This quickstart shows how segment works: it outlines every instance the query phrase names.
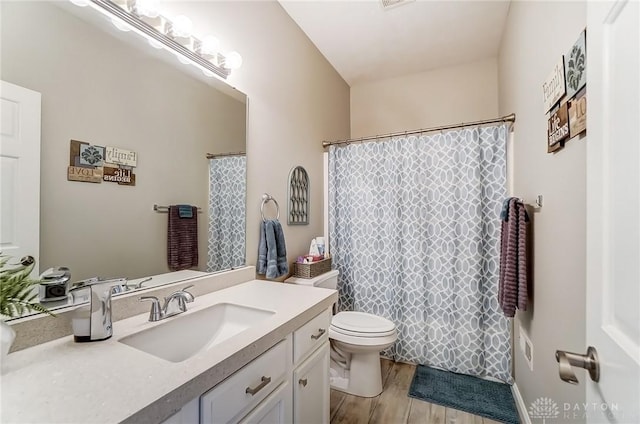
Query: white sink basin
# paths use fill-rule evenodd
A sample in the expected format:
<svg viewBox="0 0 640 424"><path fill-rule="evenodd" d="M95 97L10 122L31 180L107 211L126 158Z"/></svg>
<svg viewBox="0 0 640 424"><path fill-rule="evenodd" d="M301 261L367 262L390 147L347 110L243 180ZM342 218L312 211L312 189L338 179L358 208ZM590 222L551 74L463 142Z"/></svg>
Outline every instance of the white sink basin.
<svg viewBox="0 0 640 424"><path fill-rule="evenodd" d="M206 350L272 316L276 312L229 303L220 303L199 311L169 318L161 324L156 326L122 338L120 342L142 351L172 362L181 362L202 351Z"/></svg>

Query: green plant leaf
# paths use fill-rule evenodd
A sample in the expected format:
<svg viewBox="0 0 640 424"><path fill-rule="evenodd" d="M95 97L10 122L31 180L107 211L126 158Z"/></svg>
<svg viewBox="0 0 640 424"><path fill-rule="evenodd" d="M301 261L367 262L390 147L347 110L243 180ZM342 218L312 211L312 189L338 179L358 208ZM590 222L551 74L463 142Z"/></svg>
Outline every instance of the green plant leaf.
<svg viewBox="0 0 640 424"><path fill-rule="evenodd" d="M11 318L20 316L26 311L34 311L46 313L50 315L55 316L52 312L37 302L37 292L33 289L39 284L40 280L35 280L30 278L30 274L35 266L35 260L31 257L23 258L18 265L9 265L10 256L0 254L0 314Z"/></svg>

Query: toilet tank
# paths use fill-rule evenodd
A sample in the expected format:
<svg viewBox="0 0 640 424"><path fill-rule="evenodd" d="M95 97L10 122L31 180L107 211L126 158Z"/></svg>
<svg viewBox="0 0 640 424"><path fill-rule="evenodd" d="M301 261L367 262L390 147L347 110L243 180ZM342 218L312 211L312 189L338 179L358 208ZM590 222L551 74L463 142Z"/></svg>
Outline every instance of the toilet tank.
<svg viewBox="0 0 640 424"><path fill-rule="evenodd" d="M331 270L331 271L324 273L313 278L309 278L291 277L285 280L286 283L299 284L319 287L333 289L337 289L337 283L339 272L338 270Z"/></svg>

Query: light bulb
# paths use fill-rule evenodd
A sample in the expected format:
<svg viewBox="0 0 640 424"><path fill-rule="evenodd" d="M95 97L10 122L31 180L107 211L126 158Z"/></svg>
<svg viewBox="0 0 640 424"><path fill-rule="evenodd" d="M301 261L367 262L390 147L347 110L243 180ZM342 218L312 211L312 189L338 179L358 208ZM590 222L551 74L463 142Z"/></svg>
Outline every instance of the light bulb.
<svg viewBox="0 0 640 424"><path fill-rule="evenodd" d="M70 0L71 2L77 6L84 7L88 5L89 5L90 1L88 0Z"/></svg>
<svg viewBox="0 0 640 424"><path fill-rule="evenodd" d="M208 77L215 77L215 74L207 69L204 69L202 70L204 75Z"/></svg>
<svg viewBox="0 0 640 424"><path fill-rule="evenodd" d="M112 23L117 29L121 31L126 32L130 31L130 26L125 23L117 19L113 18L112 19Z"/></svg>
<svg viewBox="0 0 640 424"><path fill-rule="evenodd" d="M173 35L176 37L182 37L187 38L192 35L193 27L193 23L187 16L183 15L178 15L172 21Z"/></svg>
<svg viewBox="0 0 640 424"><path fill-rule="evenodd" d="M202 38L201 51L202 54L211 55L215 55L219 51L220 45L220 41L214 36L209 35Z"/></svg>
<svg viewBox="0 0 640 424"><path fill-rule="evenodd" d="M234 51L227 53L225 56L224 66L229 69L238 69L242 64L242 58L240 54Z"/></svg>
<svg viewBox="0 0 640 424"><path fill-rule="evenodd" d="M155 18L159 16L158 4L156 0L136 0L135 5L136 10L139 15L143 15L151 18Z"/></svg>
<svg viewBox="0 0 640 424"><path fill-rule="evenodd" d="M151 46L157 49L161 49L164 47L163 44L158 41L154 39L149 39L148 41Z"/></svg>

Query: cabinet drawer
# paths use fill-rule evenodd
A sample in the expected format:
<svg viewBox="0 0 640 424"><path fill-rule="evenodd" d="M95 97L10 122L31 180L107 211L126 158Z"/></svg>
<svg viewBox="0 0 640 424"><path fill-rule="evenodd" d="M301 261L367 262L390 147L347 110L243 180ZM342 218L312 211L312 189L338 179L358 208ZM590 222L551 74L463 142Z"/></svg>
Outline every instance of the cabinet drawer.
<svg viewBox="0 0 640 424"><path fill-rule="evenodd" d="M251 362L221 383L200 397L201 413L201 424L236 422L248 411L269 395L281 382L285 374L290 357L287 353L291 346L288 340L284 340Z"/></svg>
<svg viewBox="0 0 640 424"><path fill-rule="evenodd" d="M327 309L318 315L294 332L293 338L294 346L294 363L297 363L323 343L328 340L328 331L332 316L331 309Z"/></svg>
<svg viewBox="0 0 640 424"><path fill-rule="evenodd" d="M284 382L271 394L252 411L247 416L243 418L240 424L291 424L291 404L292 396L291 387L288 382Z"/></svg>

